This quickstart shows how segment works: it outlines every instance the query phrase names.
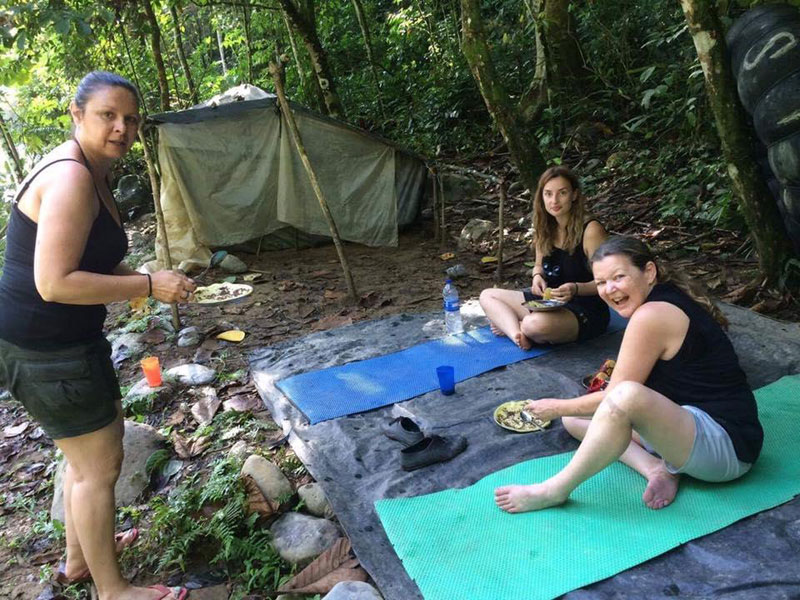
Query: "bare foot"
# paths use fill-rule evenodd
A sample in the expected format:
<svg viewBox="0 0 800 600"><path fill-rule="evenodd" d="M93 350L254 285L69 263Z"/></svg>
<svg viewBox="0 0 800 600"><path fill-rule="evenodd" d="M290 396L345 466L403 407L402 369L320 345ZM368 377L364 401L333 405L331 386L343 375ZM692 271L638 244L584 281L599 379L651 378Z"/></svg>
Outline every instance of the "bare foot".
<svg viewBox="0 0 800 600"><path fill-rule="evenodd" d="M645 504L652 509L660 509L669 505L676 496L679 484L679 476L671 474L662 467L661 467L648 477L648 483L642 497Z"/></svg>
<svg viewBox="0 0 800 600"><path fill-rule="evenodd" d="M531 349L531 341L520 331L513 336L513 340L521 349L526 350Z"/></svg>
<svg viewBox="0 0 800 600"><path fill-rule="evenodd" d="M64 573L66 580L78 580L90 577L84 557L82 556L69 556L65 564ZM121 554L126 548L133 544L138 537L139 533L136 528L132 528L125 531L115 534L115 550L117 555Z"/></svg>
<svg viewBox="0 0 800 600"><path fill-rule="evenodd" d="M539 510L563 504L569 496L551 488L551 484L545 483L526 485L512 485L495 488L495 502L501 509L511 513Z"/></svg>
<svg viewBox="0 0 800 600"><path fill-rule="evenodd" d="M500 329L491 321L489 321L490 327L492 333L498 336L505 336L505 333Z"/></svg>

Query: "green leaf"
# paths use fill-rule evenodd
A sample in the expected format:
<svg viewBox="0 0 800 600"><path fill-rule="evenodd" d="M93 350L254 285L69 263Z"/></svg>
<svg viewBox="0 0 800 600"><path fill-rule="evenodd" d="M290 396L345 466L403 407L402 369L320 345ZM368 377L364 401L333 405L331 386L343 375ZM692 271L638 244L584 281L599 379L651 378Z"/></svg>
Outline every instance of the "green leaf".
<svg viewBox="0 0 800 600"><path fill-rule="evenodd" d="M26 34L23 30L23 32L20 32L16 39L16 45L18 49L18 50L22 51L25 49L27 38Z"/></svg>
<svg viewBox="0 0 800 600"><path fill-rule="evenodd" d="M60 18L55 18L53 22L54 27L57 33L64 35L68 34L70 29L70 19L62 17Z"/></svg>
<svg viewBox="0 0 800 600"><path fill-rule="evenodd" d="M640 81L643 83L647 81L652 75L656 68L655 66L650 66L641 73L640 77Z"/></svg>

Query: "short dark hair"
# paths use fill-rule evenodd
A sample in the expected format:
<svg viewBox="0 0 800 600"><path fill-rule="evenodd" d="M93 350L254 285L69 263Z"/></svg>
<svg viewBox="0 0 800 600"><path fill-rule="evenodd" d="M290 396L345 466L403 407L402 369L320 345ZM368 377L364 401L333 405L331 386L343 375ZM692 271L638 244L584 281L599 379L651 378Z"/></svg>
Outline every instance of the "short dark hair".
<svg viewBox="0 0 800 600"><path fill-rule="evenodd" d="M139 94L137 88L127 79L119 75L110 72L97 70L89 73L80 81L75 94L74 101L77 106L80 110L85 110L86 104L94 93L100 89L108 87L121 87L126 89L131 92L135 99L138 109L139 105Z"/></svg>

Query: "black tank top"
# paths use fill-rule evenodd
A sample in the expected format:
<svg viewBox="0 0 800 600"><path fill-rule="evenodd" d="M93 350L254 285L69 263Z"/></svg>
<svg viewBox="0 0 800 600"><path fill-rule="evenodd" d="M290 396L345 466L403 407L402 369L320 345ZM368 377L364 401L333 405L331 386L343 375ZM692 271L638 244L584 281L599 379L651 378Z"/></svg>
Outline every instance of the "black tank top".
<svg viewBox="0 0 800 600"><path fill-rule="evenodd" d="M739 460L748 463L754 462L760 453L763 441L763 431L758 419L756 402L731 342L719 324L709 312L673 284L657 284L648 295L646 302L658 301L671 303L684 312L691 322L681 348L671 360L658 360L645 384L680 405L692 405L704 411L723 427L729 435Z"/></svg>
<svg viewBox="0 0 800 600"><path fill-rule="evenodd" d="M583 247L583 241L588 224L596 220L592 219L586 223L580 240L571 254L564 249L553 247L550 253L542 259L542 265L546 282L548 287L555 288L569 282L586 282L593 281L594 277ZM581 305L585 309L605 316L607 321L609 313L608 305L597 295L589 296L575 296L569 303Z"/></svg>
<svg viewBox="0 0 800 600"><path fill-rule="evenodd" d="M104 305L72 305L44 301L36 289L34 278L34 254L38 225L18 208L17 202L30 184L44 169L57 162L71 161L86 165L75 159L59 159L44 166L30 178L20 190L14 200L6 237L5 263L0 281L0 338L24 348L39 350L49 350L87 342L102 336L103 324L107 313ZM101 199L95 183L95 188L100 204L99 213L92 226L77 270L108 275L121 262L128 249L128 241L123 228L117 224Z"/></svg>

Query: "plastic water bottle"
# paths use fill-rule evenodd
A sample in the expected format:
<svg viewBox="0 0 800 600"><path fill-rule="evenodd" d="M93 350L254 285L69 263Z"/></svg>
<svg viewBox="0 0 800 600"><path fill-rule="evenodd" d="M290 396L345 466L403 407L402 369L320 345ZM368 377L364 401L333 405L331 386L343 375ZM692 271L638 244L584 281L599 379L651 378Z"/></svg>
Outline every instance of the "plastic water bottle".
<svg viewBox="0 0 800 600"><path fill-rule="evenodd" d="M443 300L445 319L445 323L448 334L457 334L463 332L463 326L460 311L460 306L458 292L451 279L447 279L443 291Z"/></svg>

